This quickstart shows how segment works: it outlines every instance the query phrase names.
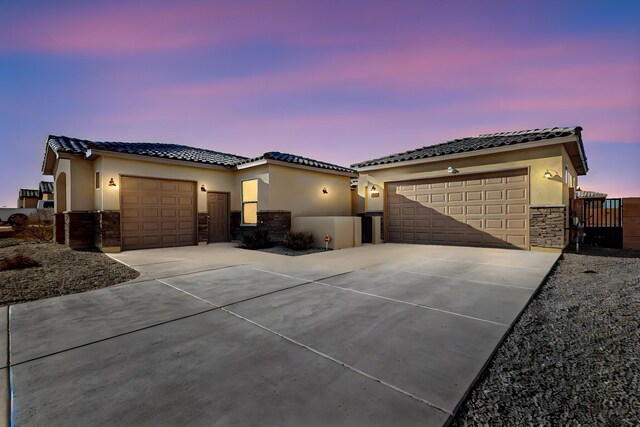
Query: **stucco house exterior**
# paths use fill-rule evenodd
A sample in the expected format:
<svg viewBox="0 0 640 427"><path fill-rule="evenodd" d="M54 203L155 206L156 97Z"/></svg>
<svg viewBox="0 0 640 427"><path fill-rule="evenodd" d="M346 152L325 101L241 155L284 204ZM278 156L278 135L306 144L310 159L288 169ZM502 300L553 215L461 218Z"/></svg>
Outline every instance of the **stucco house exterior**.
<svg viewBox="0 0 640 427"><path fill-rule="evenodd" d="M556 252L564 249L569 242L570 197L578 184L578 176L587 174L588 168L582 140L580 127L563 127L478 135L365 161L352 165L359 173L357 211L361 215L382 217L383 238L387 242L472 245Z"/></svg>
<svg viewBox="0 0 640 427"><path fill-rule="evenodd" d="M39 200L53 200L53 183L48 181L40 181L38 189L20 189L18 197L17 206L19 208L36 208Z"/></svg>
<svg viewBox="0 0 640 427"><path fill-rule="evenodd" d="M362 224L373 224L373 241L484 246L544 251L561 251L569 242L568 226L573 194L578 184L578 176L587 174L588 168L579 126L487 134L455 140L357 163L348 168L295 155L273 152L254 158L173 144L100 142L50 135L46 141L42 172L55 178L56 241L74 247L96 246L104 251L177 246L226 241L260 224L278 238L286 228L312 231L319 243L326 233L332 237L331 248L360 246Z"/></svg>
<svg viewBox="0 0 640 427"><path fill-rule="evenodd" d="M106 251L191 245L202 243L228 241L237 233L260 224L276 237L292 225L292 219L311 216L340 217L351 215L351 198L350 179L358 175L352 169L289 154L270 152L252 159L230 154L173 144L98 142L60 136L48 136L42 169L44 175L53 175L55 183L55 240L75 248L94 246Z"/></svg>

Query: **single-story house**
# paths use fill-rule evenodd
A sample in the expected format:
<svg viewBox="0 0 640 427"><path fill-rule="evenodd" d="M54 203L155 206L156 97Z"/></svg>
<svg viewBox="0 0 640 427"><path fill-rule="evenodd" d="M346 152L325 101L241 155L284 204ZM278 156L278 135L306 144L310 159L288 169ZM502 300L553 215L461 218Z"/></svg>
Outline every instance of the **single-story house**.
<svg viewBox="0 0 640 427"><path fill-rule="evenodd" d="M43 200L53 200L53 182L41 181L38 189L20 189L17 204L17 208L36 208L38 201Z"/></svg>
<svg viewBox="0 0 640 427"><path fill-rule="evenodd" d="M100 142L50 135L46 141L42 170L44 175L53 175L55 184L55 240L75 248L94 246L106 251L191 245L202 243L228 241L244 230L254 228L260 224L277 238L299 218L312 217L348 217L352 228L356 222L351 218L352 195L349 181L358 175L353 169L290 154L271 152L252 158L174 144L112 142ZM324 232L307 221L307 225L317 234ZM352 229L349 239L355 241Z"/></svg>
<svg viewBox="0 0 640 427"><path fill-rule="evenodd" d="M37 208L37 203L40 199L40 195L39 190L33 189L20 189L17 202L17 208Z"/></svg>
<svg viewBox="0 0 640 427"><path fill-rule="evenodd" d="M381 216L384 242L474 245L558 252L570 242L568 233L571 190L577 188L579 176L587 174L588 168L581 135L582 127L551 128L489 134L455 140L357 163L351 166L359 172L357 206L358 214L366 216Z"/></svg>
<svg viewBox="0 0 640 427"><path fill-rule="evenodd" d="M327 229L334 248L360 245L359 215L375 226L372 233L387 242L469 245L560 252L569 242L568 228L571 198L581 176L588 170L579 126L487 134L464 138L358 163L349 168L290 154L271 152L251 159L236 155L173 144L97 142L60 136L48 136L45 147L43 174L54 176L56 241L75 247L94 246L107 251L187 245L231 240L245 230L261 225L277 237L287 228L310 230L321 240Z"/></svg>

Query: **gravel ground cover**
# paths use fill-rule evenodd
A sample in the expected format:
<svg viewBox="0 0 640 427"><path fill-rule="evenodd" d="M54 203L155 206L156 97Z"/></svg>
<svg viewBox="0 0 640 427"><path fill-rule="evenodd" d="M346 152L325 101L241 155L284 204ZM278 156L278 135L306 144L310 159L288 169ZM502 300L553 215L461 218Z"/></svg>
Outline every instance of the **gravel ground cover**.
<svg viewBox="0 0 640 427"><path fill-rule="evenodd" d="M42 266L16 270L0 271L0 306L19 303L86 291L110 286L130 280L138 276L138 272L112 259L98 251L74 251L65 246L52 243L33 244L21 242L15 239L1 239L0 244L0 259L7 258L20 254L34 259L39 262Z"/></svg>
<svg viewBox="0 0 640 427"><path fill-rule="evenodd" d="M525 311L497 352L489 367L474 388L453 421L454 426L498 425L513 426L525 425L624 426L640 426L640 252L591 248L582 248L580 254L566 252L538 294Z"/></svg>

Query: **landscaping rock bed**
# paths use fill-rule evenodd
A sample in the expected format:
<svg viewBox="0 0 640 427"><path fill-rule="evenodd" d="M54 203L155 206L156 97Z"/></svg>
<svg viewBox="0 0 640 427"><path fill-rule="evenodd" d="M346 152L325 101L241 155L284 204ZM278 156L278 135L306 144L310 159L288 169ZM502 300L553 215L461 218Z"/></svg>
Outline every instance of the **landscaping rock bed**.
<svg viewBox="0 0 640 427"><path fill-rule="evenodd" d="M566 253L497 352L488 369L469 395L453 422L453 426L501 425L640 425L640 252L602 249L583 248L580 254Z"/></svg>
<svg viewBox="0 0 640 427"><path fill-rule="evenodd" d="M64 246L53 243L36 244L24 243L15 240L10 243L5 240L0 247L0 259L8 258L17 255L24 255L37 261L41 266L14 270L0 271L0 306L19 303L86 291L110 286L130 280L138 276L138 272L112 259L98 251L75 251Z"/></svg>

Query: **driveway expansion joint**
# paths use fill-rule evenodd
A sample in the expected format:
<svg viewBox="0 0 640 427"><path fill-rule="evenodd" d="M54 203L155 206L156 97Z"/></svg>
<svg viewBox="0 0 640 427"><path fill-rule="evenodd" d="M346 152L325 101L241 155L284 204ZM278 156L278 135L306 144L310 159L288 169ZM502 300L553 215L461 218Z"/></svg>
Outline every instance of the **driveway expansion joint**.
<svg viewBox="0 0 640 427"><path fill-rule="evenodd" d="M291 343L301 347L317 355L327 359L356 373L390 388L395 391L436 409L452 417L453 413L429 401L403 389L374 376L354 367L349 364L317 350L267 327L225 308L220 309L225 312L249 323L266 331L276 335L285 340Z"/></svg>
<svg viewBox="0 0 640 427"><path fill-rule="evenodd" d="M316 281L315 283L323 286L330 287L345 291L382 299L394 302L408 305L424 309L431 310L450 315L457 316L474 320L488 323L508 328L508 325L502 323L489 320L445 310L432 307L416 303L414 303L374 294L362 291L346 288L339 286Z"/></svg>
<svg viewBox="0 0 640 427"><path fill-rule="evenodd" d="M527 290L533 290L534 288L525 287L513 285L508 284L476 280L457 277L438 275L431 274L406 270L399 270L406 273L418 275L450 279L465 281L487 285L498 286L502 287L515 288Z"/></svg>

